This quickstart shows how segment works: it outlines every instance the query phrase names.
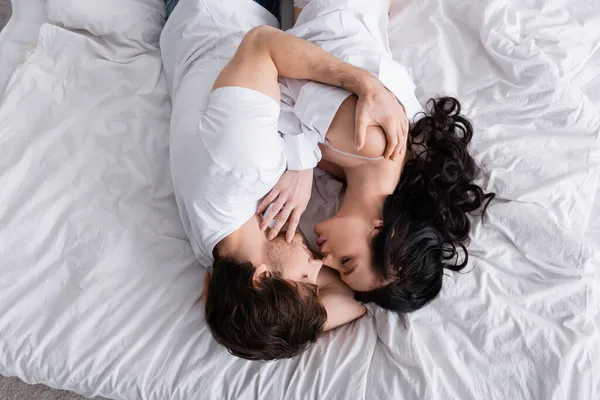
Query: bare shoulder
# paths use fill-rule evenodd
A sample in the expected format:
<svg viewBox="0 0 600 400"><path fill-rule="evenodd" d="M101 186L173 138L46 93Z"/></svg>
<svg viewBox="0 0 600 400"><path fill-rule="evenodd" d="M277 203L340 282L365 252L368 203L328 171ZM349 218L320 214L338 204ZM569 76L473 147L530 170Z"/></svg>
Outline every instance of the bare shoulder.
<svg viewBox="0 0 600 400"><path fill-rule="evenodd" d="M324 159L321 159L318 164L319 169L320 168L337 180L343 183L346 181L345 173L342 167L338 165Z"/></svg>
<svg viewBox="0 0 600 400"><path fill-rule="evenodd" d="M352 154L370 158L377 158L382 156L385 152L387 141L385 133L381 127L377 126L370 126L367 130L366 141L364 147L360 150L356 150L355 137L355 118L358 99L356 95L350 95L340 106L327 132L326 137L330 145L341 151ZM364 163L365 160L354 159L329 150L324 145L323 149L323 158L326 160L343 167L348 167L355 166L357 162Z"/></svg>

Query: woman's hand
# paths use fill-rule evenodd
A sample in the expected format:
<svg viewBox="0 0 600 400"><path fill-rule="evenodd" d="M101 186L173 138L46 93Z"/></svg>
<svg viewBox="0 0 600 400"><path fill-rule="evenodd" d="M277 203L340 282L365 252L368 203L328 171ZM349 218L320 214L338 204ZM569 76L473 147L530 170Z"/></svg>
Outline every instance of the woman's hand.
<svg viewBox="0 0 600 400"><path fill-rule="evenodd" d="M288 243L292 241L302 214L306 209L311 195L313 175L313 169L298 171L286 170L276 185L260 204L257 210L257 214L261 214L272 204L270 208L263 218L260 228L264 232L275 217L276 222L270 230L268 238L270 240L275 239L287 221L288 227L286 235L286 240Z"/></svg>
<svg viewBox="0 0 600 400"><path fill-rule="evenodd" d="M409 122L403 107L392 93L386 89L378 79L374 78L377 82L366 83L361 93L357 93L358 97L355 124L356 122L355 139L358 151L363 148L366 138L367 128L374 125L382 127L386 134L387 144L384 157L394 160L396 156L402 153L406 145L406 141L409 128Z"/></svg>

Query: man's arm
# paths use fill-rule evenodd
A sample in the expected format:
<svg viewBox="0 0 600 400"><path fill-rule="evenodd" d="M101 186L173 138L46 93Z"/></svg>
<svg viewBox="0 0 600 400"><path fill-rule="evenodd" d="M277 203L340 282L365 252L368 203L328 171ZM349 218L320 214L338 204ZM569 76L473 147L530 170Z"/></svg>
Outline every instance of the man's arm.
<svg viewBox="0 0 600 400"><path fill-rule="evenodd" d="M280 93L277 78L281 76L296 79L306 79L344 88L359 95L367 95L383 87L379 80L367 71L353 66L340 60L308 41L301 39L275 28L264 26L260 26L253 29L246 34L233 58L223 70L216 81L213 89L230 86L237 86L252 89L265 94L279 101Z"/></svg>
<svg viewBox="0 0 600 400"><path fill-rule="evenodd" d="M306 79L344 88L358 95L355 120L355 138L357 151L363 148L366 139L368 126L381 126L385 132L387 141L385 157L394 159L402 150L401 145L408 132L408 126L403 108L392 93L388 91L378 78L367 71L342 61L312 43L271 27L261 26L252 29L246 34L234 56L218 77L212 90L228 86L239 86L259 91L279 101L280 93L277 78L281 76L296 79Z"/></svg>

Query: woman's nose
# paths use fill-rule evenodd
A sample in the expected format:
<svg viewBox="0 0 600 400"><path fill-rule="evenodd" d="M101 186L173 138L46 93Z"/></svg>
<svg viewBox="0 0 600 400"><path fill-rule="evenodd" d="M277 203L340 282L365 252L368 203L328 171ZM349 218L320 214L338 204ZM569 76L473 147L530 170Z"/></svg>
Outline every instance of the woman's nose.
<svg viewBox="0 0 600 400"><path fill-rule="evenodd" d="M319 237L321 232L321 228L322 222L317 224L316 224L314 228L314 231L317 236L318 237Z"/></svg>

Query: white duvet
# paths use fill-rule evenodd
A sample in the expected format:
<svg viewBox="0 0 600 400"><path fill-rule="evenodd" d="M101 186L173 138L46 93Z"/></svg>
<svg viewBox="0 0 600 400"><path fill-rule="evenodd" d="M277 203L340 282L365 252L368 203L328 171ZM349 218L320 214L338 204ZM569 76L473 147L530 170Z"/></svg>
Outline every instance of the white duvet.
<svg viewBox="0 0 600 400"><path fill-rule="evenodd" d="M600 6L591 1L461 1L424 0L395 3L390 32L394 57L412 69L421 102L440 94L455 94L463 103L477 130L473 151L484 167L483 186L498 193L484 222L475 221L468 274L449 274L441 296L427 308L402 318L371 307L368 317L323 336L316 345L297 359L268 363L250 362L232 357L213 341L203 321L203 308L198 302L203 274L182 231L172 191L168 162L167 135L170 111L157 42L164 15L163 0L48 0L47 11L51 24L42 25L33 51L12 75L0 106L0 374L82 393L117 399L545 399L600 399L600 248L600 195L598 189L600 166ZM0 53L4 58L9 41L5 31L0 37Z"/></svg>

